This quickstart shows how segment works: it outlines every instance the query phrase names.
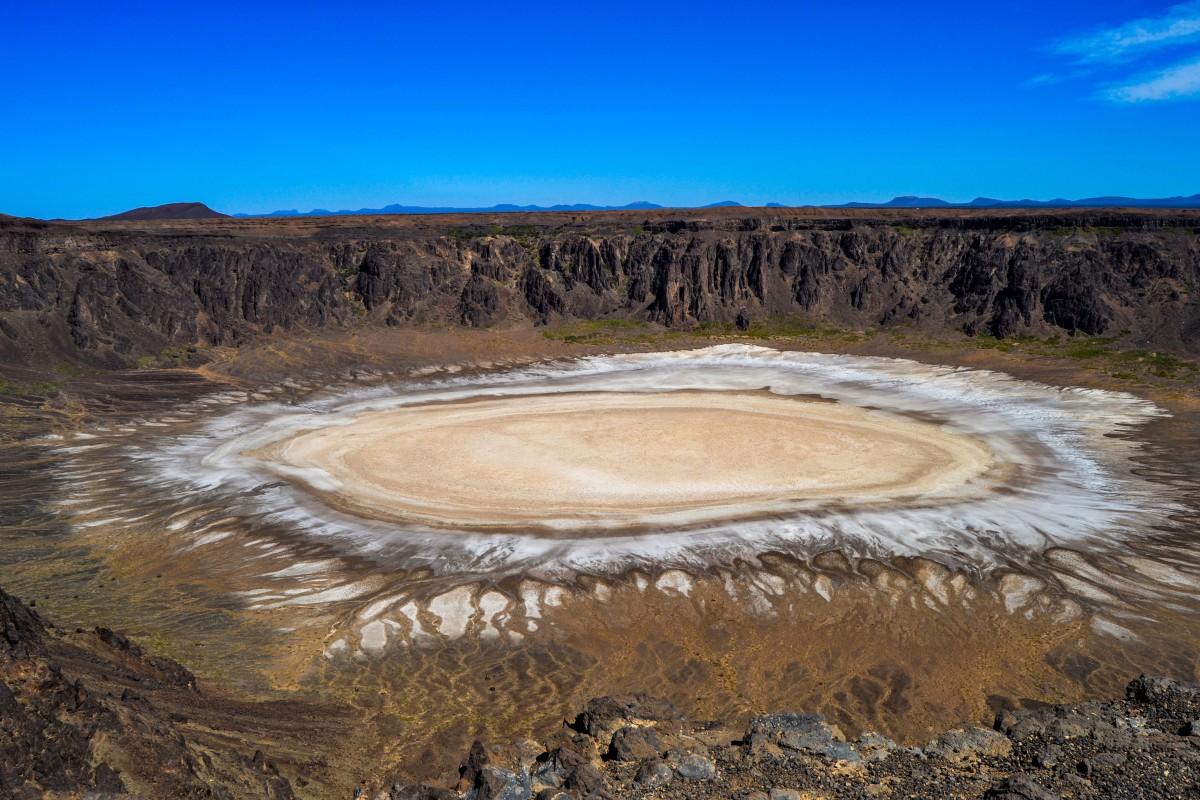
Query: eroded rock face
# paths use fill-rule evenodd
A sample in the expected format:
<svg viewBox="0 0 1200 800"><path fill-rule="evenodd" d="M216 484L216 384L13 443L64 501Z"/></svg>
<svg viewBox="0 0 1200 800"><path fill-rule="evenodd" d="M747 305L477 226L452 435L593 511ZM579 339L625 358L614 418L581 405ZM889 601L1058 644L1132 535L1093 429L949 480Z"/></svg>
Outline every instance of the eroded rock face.
<svg viewBox="0 0 1200 800"><path fill-rule="evenodd" d="M1200 218L1185 212L1135 213L1097 212L830 217L753 214L737 217L654 216L640 223L613 217L536 218L537 224L484 227L453 220L416 223L345 220L296 226L283 221L189 223L167 231L0 220L0 353L32 363L41 352L121 365L170 347L239 344L255 334L374 322L482 326L522 320L543 324L565 319L628 318L679 326L715 321L748 328L751 320L786 314L858 328L901 324L1005 336L1058 331L1109 334L1129 330L1141 343L1195 351L1200 323Z"/></svg>

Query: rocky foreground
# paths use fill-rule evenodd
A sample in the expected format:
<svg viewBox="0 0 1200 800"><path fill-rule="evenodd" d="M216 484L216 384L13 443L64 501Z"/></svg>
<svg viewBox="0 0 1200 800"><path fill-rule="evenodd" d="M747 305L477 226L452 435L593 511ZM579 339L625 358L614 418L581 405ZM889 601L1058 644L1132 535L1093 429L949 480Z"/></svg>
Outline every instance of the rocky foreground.
<svg viewBox="0 0 1200 800"><path fill-rule="evenodd" d="M335 732L343 735L351 721L330 710L275 703L243 703L200 689L194 675L174 661L149 654L136 643L108 629L64 631L44 622L32 609L0 590L0 799L132 796L151 798L272 798L282 800L294 797L292 781L321 790L322 757L302 754L289 731L294 728L315 754L328 747ZM270 747L277 761L269 761L259 747ZM306 796L333 796L326 792Z"/></svg>
<svg viewBox="0 0 1200 800"><path fill-rule="evenodd" d="M778 713L753 718L745 730L732 730L717 723L692 723L668 703L644 697L598 698L546 746L528 742L493 748L477 742L466 757L455 790L397 784L375 796L392 800L489 800L607 798L741 798L745 800L816 800L820 798L989 798L993 800L1049 800L1053 798L1193 798L1200 795L1200 690L1163 679L1141 677L1130 683L1124 700L1003 712L991 728L950 729L922 747L904 747L871 732L851 741L817 715Z"/></svg>
<svg viewBox="0 0 1200 800"><path fill-rule="evenodd" d="M905 747L871 732L851 741L819 716L783 712L756 717L745 729L691 720L671 703L642 696L598 698L544 742L473 744L451 789L368 778L349 791L350 781L329 778L321 753L354 722L328 710L274 704L241 704L201 691L194 677L178 663L151 655L121 635L105 629L68 634L44 623L34 611L0 590L0 798L141 796L151 798L232 798L353 797L389 800L574 800L609 798L812 800L819 798L991 798L995 800L1046 800L1050 798L1192 798L1200 796L1200 689L1159 678L1140 677L1129 684L1125 699L1005 711L991 728L950 729L922 747Z"/></svg>

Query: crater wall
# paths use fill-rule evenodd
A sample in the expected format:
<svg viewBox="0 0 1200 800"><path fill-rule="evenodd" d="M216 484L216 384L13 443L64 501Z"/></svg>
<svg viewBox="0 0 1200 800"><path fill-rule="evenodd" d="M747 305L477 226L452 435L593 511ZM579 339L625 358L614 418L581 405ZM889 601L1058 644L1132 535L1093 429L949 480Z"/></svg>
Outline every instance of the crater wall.
<svg viewBox="0 0 1200 800"><path fill-rule="evenodd" d="M1200 350L1200 214L1184 211L940 212L837 212L809 209L731 209L718 212L647 212L430 217L62 223L0 218L0 359L33 365L61 357L118 366L174 348L237 344L257 335L361 324L482 327L615 318L685 327L708 322L731 323L784 315L850 327L905 326L999 336L1080 332L1092 335L1127 335L1138 345L1193 352Z"/></svg>

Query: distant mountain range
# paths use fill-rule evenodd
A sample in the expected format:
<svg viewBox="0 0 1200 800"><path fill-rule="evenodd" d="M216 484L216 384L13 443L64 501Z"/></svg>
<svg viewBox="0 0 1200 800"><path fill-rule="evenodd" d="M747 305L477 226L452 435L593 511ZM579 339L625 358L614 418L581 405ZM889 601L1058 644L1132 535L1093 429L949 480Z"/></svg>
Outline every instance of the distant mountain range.
<svg viewBox="0 0 1200 800"><path fill-rule="evenodd" d="M1200 208L1200 193L1189 196L1179 196L1167 198L1143 199L1119 196L1107 196L1087 198L1077 200L1057 199L1041 201L1028 199L1016 200L1002 200L984 197L978 197L966 203L953 203L938 198L913 196L899 196L883 203L851 202L827 206L834 208L1060 208L1067 207L1090 208L1121 207L1146 208Z"/></svg>
<svg viewBox="0 0 1200 800"><path fill-rule="evenodd" d="M294 209L276 211L263 214L253 214L239 213L232 216L244 218L318 216L411 214L492 213L551 212L575 212L621 210L651 210L664 208L664 206L646 201L636 201L625 205L559 204L551 206L499 204L488 207L444 207L410 206L395 204L375 209L368 208L334 211L323 209L315 209L305 212ZM699 207L704 208L742 205L733 201L722 201Z"/></svg>
<svg viewBox="0 0 1200 800"><path fill-rule="evenodd" d="M852 202L819 206L830 208L1054 208L1072 207L1200 208L1200 194L1167 198L1145 199L1116 196L1095 197L1076 200L1059 199L1047 200L1004 200L982 197L963 203L953 203L939 198L908 195L896 197L886 202ZM550 206L500 204L488 207L438 207L389 205L382 208L333 211L320 209L304 212L293 209L277 211L265 214L234 214L235 217L270 217L417 214L549 212L576 212L618 210L653 210L667 207L652 202L639 201L620 206L584 204L562 204ZM741 203L730 199L695 207L699 208L742 207ZM764 205L770 208L786 208L786 204L771 202Z"/></svg>
<svg viewBox="0 0 1200 800"><path fill-rule="evenodd" d="M291 209L259 214L238 213L231 215L220 213L199 202L174 203L134 209L99 219L142 221L223 218L271 218L329 216L556 212L577 212L627 210L652 210L673 208L646 201L637 201L625 205L559 204L550 206L499 204L488 207L414 206L395 204L383 207L333 211L324 209L305 211ZM775 202L764 204L768 208L809 207L857 209L890 208L913 209L1085 208L1200 208L1200 193L1189 196L1144 199L1119 196L1103 196L1073 200L1063 199L1041 200L1006 200L978 197L968 202L956 203L937 198L911 195L899 196L885 202L852 202L814 206L791 206ZM744 207L740 202L725 200L690 208Z"/></svg>

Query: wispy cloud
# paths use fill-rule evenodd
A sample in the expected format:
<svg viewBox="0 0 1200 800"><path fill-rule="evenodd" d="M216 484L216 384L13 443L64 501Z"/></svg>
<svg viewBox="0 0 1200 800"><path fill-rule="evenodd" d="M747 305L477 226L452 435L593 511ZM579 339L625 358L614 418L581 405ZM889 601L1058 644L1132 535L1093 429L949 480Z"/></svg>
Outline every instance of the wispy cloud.
<svg viewBox="0 0 1200 800"><path fill-rule="evenodd" d="M1067 61L1060 68L1027 81L1030 86L1044 85L1062 80L1091 80L1095 87L1093 96L1117 103L1138 104L1172 100L1200 98L1200 4L1200 0L1190 0L1170 6L1162 13L1061 38L1050 44L1049 51Z"/></svg>
<svg viewBox="0 0 1200 800"><path fill-rule="evenodd" d="M1110 89L1105 93L1108 98L1119 102L1136 103L1177 99L1200 96L1200 59L1168 67L1150 76Z"/></svg>
<svg viewBox="0 0 1200 800"><path fill-rule="evenodd" d="M1168 46L1200 41L1200 0L1192 0L1171 7L1159 16L1141 18L1116 26L1062 39L1054 44L1053 50L1062 55L1070 56L1081 62L1127 60L1152 50Z"/></svg>

